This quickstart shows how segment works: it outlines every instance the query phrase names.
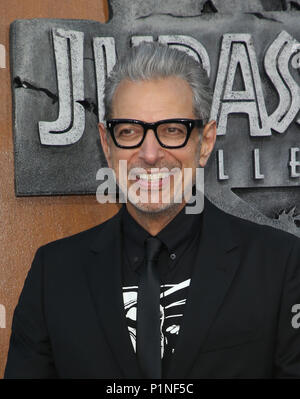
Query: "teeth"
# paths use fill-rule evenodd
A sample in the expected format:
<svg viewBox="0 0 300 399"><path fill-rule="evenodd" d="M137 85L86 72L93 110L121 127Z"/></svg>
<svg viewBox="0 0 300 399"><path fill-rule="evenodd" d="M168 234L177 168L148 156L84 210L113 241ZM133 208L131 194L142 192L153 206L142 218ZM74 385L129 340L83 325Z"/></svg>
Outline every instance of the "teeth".
<svg viewBox="0 0 300 399"><path fill-rule="evenodd" d="M169 176L171 174L164 172L166 173L162 173L146 174L141 174L140 173L139 178L145 180L152 181L165 178Z"/></svg>

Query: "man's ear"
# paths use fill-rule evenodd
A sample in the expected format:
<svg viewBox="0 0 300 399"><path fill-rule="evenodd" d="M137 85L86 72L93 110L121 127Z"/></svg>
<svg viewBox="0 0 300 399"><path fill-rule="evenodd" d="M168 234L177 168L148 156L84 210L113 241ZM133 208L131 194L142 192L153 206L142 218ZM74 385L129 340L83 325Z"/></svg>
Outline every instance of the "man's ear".
<svg viewBox="0 0 300 399"><path fill-rule="evenodd" d="M202 135L202 139L201 146L199 163L201 167L204 167L206 164L213 149L215 144L217 131L216 126L216 122L213 120L211 121L205 125Z"/></svg>
<svg viewBox="0 0 300 399"><path fill-rule="evenodd" d="M100 137L100 139L103 151L109 167L111 167L111 155L110 148L108 140L108 136L104 125L103 123L99 123L98 126Z"/></svg>

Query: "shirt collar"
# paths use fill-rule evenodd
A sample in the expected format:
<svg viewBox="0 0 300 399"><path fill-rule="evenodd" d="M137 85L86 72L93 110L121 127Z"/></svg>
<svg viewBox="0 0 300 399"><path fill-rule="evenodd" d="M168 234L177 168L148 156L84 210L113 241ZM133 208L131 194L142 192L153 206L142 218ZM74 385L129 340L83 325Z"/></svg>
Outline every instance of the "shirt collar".
<svg viewBox="0 0 300 399"><path fill-rule="evenodd" d="M185 206L156 236L161 240L170 255L175 255L176 259L179 259L189 244L200 232L202 224L202 213L198 214L186 214ZM151 236L129 213L125 205L123 205L122 221L125 250L130 264L135 271L140 266L144 258L144 243L145 239ZM175 262L171 262L170 265L175 264Z"/></svg>

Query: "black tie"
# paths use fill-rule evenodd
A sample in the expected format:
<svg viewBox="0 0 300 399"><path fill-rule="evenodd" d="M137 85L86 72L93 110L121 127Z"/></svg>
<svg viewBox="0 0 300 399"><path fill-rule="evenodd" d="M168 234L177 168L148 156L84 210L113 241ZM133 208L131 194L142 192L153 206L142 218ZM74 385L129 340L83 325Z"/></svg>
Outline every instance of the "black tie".
<svg viewBox="0 0 300 399"><path fill-rule="evenodd" d="M157 266L157 261L162 242L157 238L151 237L145 240L145 263L141 273L138 290L137 311L137 333L136 350L140 365L144 373L145 378L157 379L161 378L161 349L160 326L160 281Z"/></svg>

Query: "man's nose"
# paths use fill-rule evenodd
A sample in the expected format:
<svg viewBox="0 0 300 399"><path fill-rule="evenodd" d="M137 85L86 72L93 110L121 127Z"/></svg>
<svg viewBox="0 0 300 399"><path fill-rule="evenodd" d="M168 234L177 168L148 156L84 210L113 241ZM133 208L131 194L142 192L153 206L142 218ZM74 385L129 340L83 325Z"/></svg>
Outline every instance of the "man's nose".
<svg viewBox="0 0 300 399"><path fill-rule="evenodd" d="M153 130L149 129L146 134L145 138L140 148L139 153L139 157L149 164L154 164L163 157L163 150L158 141Z"/></svg>

